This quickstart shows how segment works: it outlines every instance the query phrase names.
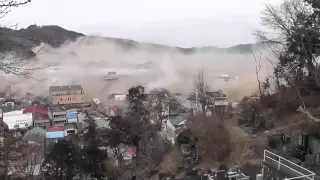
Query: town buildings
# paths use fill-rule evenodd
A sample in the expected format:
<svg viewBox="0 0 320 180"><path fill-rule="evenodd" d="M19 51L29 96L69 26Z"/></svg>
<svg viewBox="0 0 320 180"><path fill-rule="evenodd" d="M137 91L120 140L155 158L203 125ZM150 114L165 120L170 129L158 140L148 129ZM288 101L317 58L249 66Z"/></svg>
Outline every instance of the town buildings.
<svg viewBox="0 0 320 180"><path fill-rule="evenodd" d="M48 115L52 122L52 126L63 126L66 122L67 124L67 110L75 108L77 108L81 109L82 106L84 102L84 91L81 85L71 85L67 86L53 86L49 87L49 110Z"/></svg>

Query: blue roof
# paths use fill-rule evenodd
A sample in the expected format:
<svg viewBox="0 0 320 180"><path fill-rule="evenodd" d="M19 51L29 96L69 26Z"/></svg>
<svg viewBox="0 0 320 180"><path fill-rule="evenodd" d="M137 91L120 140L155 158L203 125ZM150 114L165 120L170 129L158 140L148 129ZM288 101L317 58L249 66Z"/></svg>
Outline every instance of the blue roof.
<svg viewBox="0 0 320 180"><path fill-rule="evenodd" d="M66 116L68 120L69 119L76 119L77 117L77 115L75 113L71 112L67 112Z"/></svg>

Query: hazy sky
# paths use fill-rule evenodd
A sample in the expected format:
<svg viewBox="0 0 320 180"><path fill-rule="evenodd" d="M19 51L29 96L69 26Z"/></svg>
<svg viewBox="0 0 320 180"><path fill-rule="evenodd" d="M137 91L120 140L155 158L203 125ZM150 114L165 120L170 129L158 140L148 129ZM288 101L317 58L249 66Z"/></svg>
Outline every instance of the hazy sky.
<svg viewBox="0 0 320 180"><path fill-rule="evenodd" d="M32 2L24 6L12 10L2 21L6 23L19 23L20 27L26 27L31 24L44 25L58 25L68 29L89 34L101 35L111 37L128 38L136 40L184 47L197 46L214 46L225 47L243 43L252 43L256 39L251 35L254 30L260 27L260 13L263 8L263 3L277 3L281 0L173 0L72 0L32 0Z"/></svg>

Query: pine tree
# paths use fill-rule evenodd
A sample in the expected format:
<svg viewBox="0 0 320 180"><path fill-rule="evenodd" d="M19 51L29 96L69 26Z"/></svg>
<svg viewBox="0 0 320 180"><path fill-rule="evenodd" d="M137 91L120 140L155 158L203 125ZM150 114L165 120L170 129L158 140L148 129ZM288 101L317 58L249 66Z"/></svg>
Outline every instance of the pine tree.
<svg viewBox="0 0 320 180"><path fill-rule="evenodd" d="M72 180L77 175L79 171L78 160L78 153L76 145L69 141L63 139L61 140L60 140L52 146L43 163L41 169L42 175L47 178L45 179L52 180L58 179L63 180Z"/></svg>
<svg viewBox="0 0 320 180"><path fill-rule="evenodd" d="M88 131L84 136L84 146L81 150L80 164L82 173L87 176L91 176L91 178L103 179L105 176L105 171L104 162L107 157L107 152L103 150L100 149L102 142L97 130L93 119L91 119L88 127Z"/></svg>

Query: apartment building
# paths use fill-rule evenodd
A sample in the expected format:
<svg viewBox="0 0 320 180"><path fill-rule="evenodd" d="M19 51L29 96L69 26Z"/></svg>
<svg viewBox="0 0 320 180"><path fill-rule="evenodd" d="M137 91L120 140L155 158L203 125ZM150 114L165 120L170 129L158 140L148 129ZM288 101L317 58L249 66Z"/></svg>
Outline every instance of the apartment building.
<svg viewBox="0 0 320 180"><path fill-rule="evenodd" d="M81 85L72 85L68 86L53 86L49 87L49 100L52 106L66 106L64 107L72 106L73 108L84 103L84 91Z"/></svg>
<svg viewBox="0 0 320 180"><path fill-rule="evenodd" d="M67 110L70 109L77 108L81 108L84 102L84 91L81 85L70 85L68 86L53 86L49 87L49 108L48 115L49 117L52 121L52 125L55 126L63 126L63 124L67 123Z"/></svg>

